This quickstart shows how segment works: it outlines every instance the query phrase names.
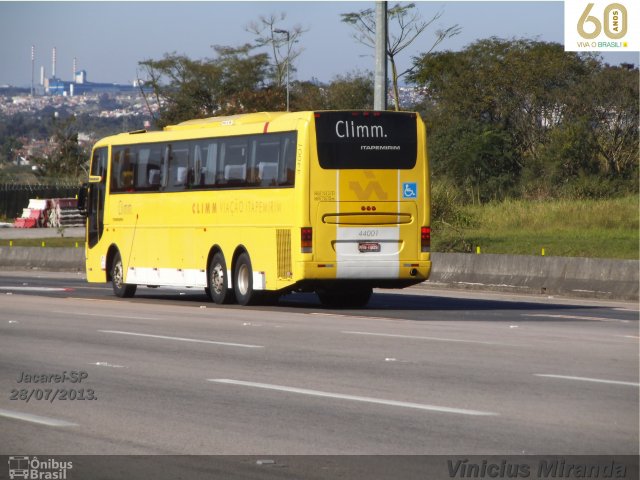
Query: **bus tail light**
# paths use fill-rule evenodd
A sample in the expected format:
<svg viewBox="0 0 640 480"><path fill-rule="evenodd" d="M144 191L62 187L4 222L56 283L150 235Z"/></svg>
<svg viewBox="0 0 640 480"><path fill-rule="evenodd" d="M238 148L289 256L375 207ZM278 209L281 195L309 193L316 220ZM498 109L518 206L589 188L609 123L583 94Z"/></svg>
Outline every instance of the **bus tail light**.
<svg viewBox="0 0 640 480"><path fill-rule="evenodd" d="M430 252L431 231L430 227L421 227L421 252Z"/></svg>
<svg viewBox="0 0 640 480"><path fill-rule="evenodd" d="M312 253L312 227L302 227L301 230L301 253Z"/></svg>

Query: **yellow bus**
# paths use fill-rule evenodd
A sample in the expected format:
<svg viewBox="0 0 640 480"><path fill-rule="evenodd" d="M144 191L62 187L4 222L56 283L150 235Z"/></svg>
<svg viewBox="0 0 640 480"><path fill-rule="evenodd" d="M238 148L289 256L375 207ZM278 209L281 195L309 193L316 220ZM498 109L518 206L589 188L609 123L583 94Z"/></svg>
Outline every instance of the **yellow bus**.
<svg viewBox="0 0 640 480"><path fill-rule="evenodd" d="M295 291L315 291L325 306L356 307L367 305L373 288L401 288L424 281L430 274L430 195L425 126L417 112L318 111L314 112L266 112L188 121L153 132L144 130L114 135L98 141L93 148L89 182L83 194L87 212L86 269L88 282L111 282L116 296L131 297L139 286L203 287L215 303L251 304Z"/></svg>

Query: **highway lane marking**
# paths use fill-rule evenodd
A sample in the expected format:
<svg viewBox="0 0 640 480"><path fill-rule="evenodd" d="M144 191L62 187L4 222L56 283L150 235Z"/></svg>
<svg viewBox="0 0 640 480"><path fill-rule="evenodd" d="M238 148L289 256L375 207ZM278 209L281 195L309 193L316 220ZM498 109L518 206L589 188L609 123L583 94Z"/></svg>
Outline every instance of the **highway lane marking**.
<svg viewBox="0 0 640 480"><path fill-rule="evenodd" d="M258 345L234 343L197 339L192 338L176 337L159 335L138 333L136 332L132 332L109 330L98 330L98 332L124 335L137 336L143 337L188 342L210 344L216 345L249 348L264 348L264 346Z"/></svg>
<svg viewBox="0 0 640 480"><path fill-rule="evenodd" d="M149 317L135 316L115 315L96 313L88 313L72 312L56 311L52 311L52 313L63 314L68 316L71 313L76 316L88 316L106 318L128 319L141 320L158 320L158 317Z"/></svg>
<svg viewBox="0 0 640 480"><path fill-rule="evenodd" d="M357 335L378 336L385 337L400 338L424 340L448 342L467 343L491 345L514 346L514 345L476 340L468 340L447 338L437 337L419 336L415 336L395 334L389 334L368 332L354 331L343 331L340 333Z"/></svg>
<svg viewBox="0 0 640 480"><path fill-rule="evenodd" d="M0 290L11 291L24 291L39 292L37 291L44 292L58 292L65 291L67 292L75 290L73 288L53 287L45 287L23 286L1 286Z"/></svg>
<svg viewBox="0 0 640 480"><path fill-rule="evenodd" d="M561 379L570 380L591 382L609 384L621 385L639 387L640 383L619 381L592 378L584 377L568 376L549 374L533 374L536 376L541 377Z"/></svg>
<svg viewBox="0 0 640 480"><path fill-rule="evenodd" d="M390 406L431 411L443 413L447 413L476 416L497 416L497 413L432 405L400 401L381 399L370 397L336 393L293 387L229 379L206 379L211 382L264 389L327 398L355 401Z"/></svg>
<svg viewBox="0 0 640 480"><path fill-rule="evenodd" d="M57 427L67 427L78 426L78 424L48 417L40 416L31 414L0 409L0 417L2 417L19 420L42 425Z"/></svg>
<svg viewBox="0 0 640 480"><path fill-rule="evenodd" d="M116 364L112 364L108 362L96 362L94 363L90 363L89 365L99 366L103 367L118 368L126 368L125 366Z"/></svg>
<svg viewBox="0 0 640 480"><path fill-rule="evenodd" d="M305 314L308 315L325 316L330 317L349 318L361 320L371 320L392 321L396 323L400 321L411 321L411 319L377 316L351 315L331 313L315 312L312 312Z"/></svg>
<svg viewBox="0 0 640 480"><path fill-rule="evenodd" d="M579 316L566 315L558 314L521 314L521 316L530 317L542 317L564 319L569 319L580 320L595 321L612 322L629 323L629 320L601 317Z"/></svg>

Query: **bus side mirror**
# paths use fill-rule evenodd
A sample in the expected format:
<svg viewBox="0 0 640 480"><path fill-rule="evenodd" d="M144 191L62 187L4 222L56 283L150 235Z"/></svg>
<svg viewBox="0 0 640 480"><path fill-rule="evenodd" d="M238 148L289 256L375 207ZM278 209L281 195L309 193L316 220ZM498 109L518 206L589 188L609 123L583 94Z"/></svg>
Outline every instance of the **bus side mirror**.
<svg viewBox="0 0 640 480"><path fill-rule="evenodd" d="M89 183L84 183L80 188L77 196L78 200L77 207L81 214L86 217L90 214L90 202L88 201L89 197Z"/></svg>

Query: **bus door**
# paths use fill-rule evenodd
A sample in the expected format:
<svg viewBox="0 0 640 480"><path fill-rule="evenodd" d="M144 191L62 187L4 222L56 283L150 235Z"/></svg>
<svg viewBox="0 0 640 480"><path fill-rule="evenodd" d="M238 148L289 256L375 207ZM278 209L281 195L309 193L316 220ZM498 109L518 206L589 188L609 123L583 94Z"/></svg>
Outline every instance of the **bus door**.
<svg viewBox="0 0 640 480"><path fill-rule="evenodd" d="M106 183L108 156L108 151L107 147L104 147L95 149L91 164L87 211L88 218L87 241L89 249L93 247L99 242L102 235L104 227L104 211L106 188Z"/></svg>
<svg viewBox="0 0 640 480"><path fill-rule="evenodd" d="M382 112L317 112L315 116L318 162L317 169L311 177L312 193L318 200L316 214L314 251L318 262L336 262L336 278L389 279L399 278L401 261L419 258L419 230L420 224L418 202L425 199L422 165L417 160L417 115L410 113Z"/></svg>

